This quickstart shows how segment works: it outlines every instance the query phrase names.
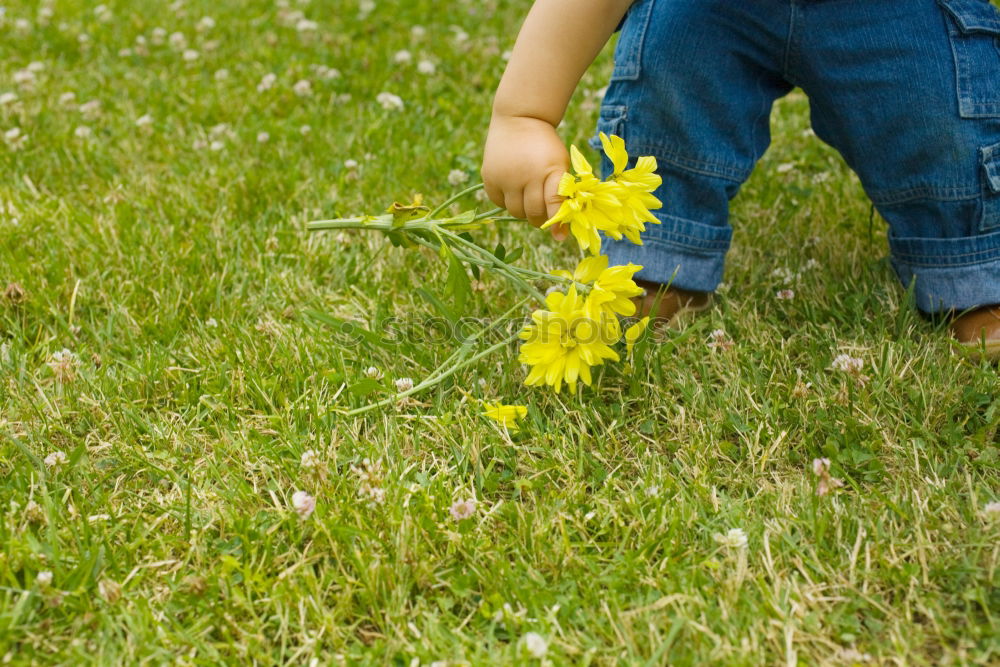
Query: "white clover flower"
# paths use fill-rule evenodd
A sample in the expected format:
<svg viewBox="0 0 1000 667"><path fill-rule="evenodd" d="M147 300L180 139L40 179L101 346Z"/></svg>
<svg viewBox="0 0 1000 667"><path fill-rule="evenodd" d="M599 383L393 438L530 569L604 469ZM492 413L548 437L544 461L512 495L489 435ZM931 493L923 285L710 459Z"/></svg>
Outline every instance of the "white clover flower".
<svg viewBox="0 0 1000 667"><path fill-rule="evenodd" d="M205 326L209 328L216 328L218 327L218 323L216 319L211 317L205 321Z"/></svg>
<svg viewBox="0 0 1000 667"><path fill-rule="evenodd" d="M775 279L778 282L785 285L790 284L796 277L792 271L786 267L777 267L770 273L770 277Z"/></svg>
<svg viewBox="0 0 1000 667"><path fill-rule="evenodd" d="M306 97L312 95L312 83L308 80L304 79L296 82L293 86L293 92L300 97Z"/></svg>
<svg viewBox="0 0 1000 667"><path fill-rule="evenodd" d="M734 342L723 329L715 329L709 335L709 340L707 347L712 350L727 350L733 347L735 344Z"/></svg>
<svg viewBox="0 0 1000 667"><path fill-rule="evenodd" d="M390 110L402 110L404 107L404 101L398 96L388 92L381 92L376 97L376 101L381 105L383 109Z"/></svg>
<svg viewBox="0 0 1000 667"><path fill-rule="evenodd" d="M187 41L185 35L180 32L173 32L168 39L169 44L175 51L181 51L187 47Z"/></svg>
<svg viewBox="0 0 1000 667"><path fill-rule="evenodd" d="M312 33L318 30L318 23L309 19L301 18L295 25L296 30L300 33Z"/></svg>
<svg viewBox="0 0 1000 667"><path fill-rule="evenodd" d="M0 95L0 106L7 106L12 104L18 101L18 97L16 93L10 92L6 92Z"/></svg>
<svg viewBox="0 0 1000 667"><path fill-rule="evenodd" d="M469 38L469 34L457 26L451 26L453 33L453 38L456 43L459 44L466 42Z"/></svg>
<svg viewBox="0 0 1000 667"><path fill-rule="evenodd" d="M812 462L812 470L814 475L821 476L829 473L831 462L829 458L815 458Z"/></svg>
<svg viewBox="0 0 1000 667"><path fill-rule="evenodd" d="M37 81L35 73L27 69L22 69L20 70L16 70L13 75L13 79L14 83L26 89L30 89L33 88Z"/></svg>
<svg viewBox="0 0 1000 667"><path fill-rule="evenodd" d="M377 380L382 378L383 374L381 370L374 366L371 366L365 369L364 374L367 378Z"/></svg>
<svg viewBox="0 0 1000 667"><path fill-rule="evenodd" d="M330 80L338 78L341 76L341 72L335 68L320 64L312 66L313 70L318 77L325 80Z"/></svg>
<svg viewBox="0 0 1000 667"><path fill-rule="evenodd" d="M795 163L783 163L778 165L776 169L777 173L781 174L786 173L791 171L796 167Z"/></svg>
<svg viewBox="0 0 1000 667"><path fill-rule="evenodd" d="M344 168L348 170L352 170L356 169L359 165L357 161L353 159L348 159L344 161Z"/></svg>
<svg viewBox="0 0 1000 667"><path fill-rule="evenodd" d="M469 498L470 499L455 501L448 510L455 521L460 521L469 518L474 515L476 508L477 502L475 499Z"/></svg>
<svg viewBox="0 0 1000 667"><path fill-rule="evenodd" d="M45 589L51 586L53 579L53 573L47 570L43 570L38 573L36 577L36 583L40 588Z"/></svg>
<svg viewBox="0 0 1000 667"><path fill-rule="evenodd" d="M374 11L376 7L376 3L372 0L360 0L359 5L359 13L362 18L368 15Z"/></svg>
<svg viewBox="0 0 1000 667"><path fill-rule="evenodd" d="M427 75L431 75L435 74L436 70L436 65L432 61L428 60L421 60L417 66L417 71L422 74Z"/></svg>
<svg viewBox="0 0 1000 667"><path fill-rule="evenodd" d="M987 518L994 519L1000 519L1000 501L994 501L984 505L982 512Z"/></svg>
<svg viewBox="0 0 1000 667"><path fill-rule="evenodd" d="M521 644L526 652L535 659L542 659L546 656L548 649L548 641L538 633L532 632L527 632L521 639Z"/></svg>
<svg viewBox="0 0 1000 667"><path fill-rule="evenodd" d="M29 71L37 74L45 70L46 68L45 64L41 62L37 61L33 61L25 68Z"/></svg>
<svg viewBox="0 0 1000 667"><path fill-rule="evenodd" d="M125 47L119 50L117 55L120 57L125 58L129 57L133 55L133 49Z"/></svg>
<svg viewBox="0 0 1000 667"><path fill-rule="evenodd" d="M403 377L395 380L394 384L398 392L402 393L410 390L414 387L414 383L412 379L408 377Z"/></svg>
<svg viewBox="0 0 1000 667"><path fill-rule="evenodd" d="M269 90L273 87L277 80L277 75L273 73L269 73L264 75L260 81L257 86L257 92L263 92Z"/></svg>
<svg viewBox="0 0 1000 667"><path fill-rule="evenodd" d="M27 521L31 523L41 523L45 518L45 514L43 508L38 503L33 500L29 500L24 509L24 515Z"/></svg>
<svg viewBox="0 0 1000 667"><path fill-rule="evenodd" d="M101 102L98 100L91 100L85 103L84 103L79 106L79 111L86 119L94 119L100 114L101 108Z"/></svg>
<svg viewBox="0 0 1000 667"><path fill-rule="evenodd" d="M410 30L411 34L414 38L421 39L426 35L426 30L423 26L419 25L413 25Z"/></svg>
<svg viewBox="0 0 1000 667"><path fill-rule="evenodd" d="M834 370L841 371L853 375L859 375L865 363L862 359L853 357L847 354L840 354L832 361L831 368Z"/></svg>
<svg viewBox="0 0 1000 667"><path fill-rule="evenodd" d="M4 139L11 151L16 151L24 147L28 139L28 135L22 132L17 126L8 130L4 134Z"/></svg>
<svg viewBox="0 0 1000 667"><path fill-rule="evenodd" d="M230 74L229 70L225 68L220 68L214 73L214 77L216 81L223 81L228 79Z"/></svg>
<svg viewBox="0 0 1000 667"><path fill-rule="evenodd" d="M73 92L65 92L60 95L59 100L60 105L68 106L74 104L76 99L76 94Z"/></svg>
<svg viewBox="0 0 1000 667"><path fill-rule="evenodd" d="M394 62L398 64L407 64L411 62L413 57L410 51L404 49L396 52L393 57Z"/></svg>
<svg viewBox="0 0 1000 667"><path fill-rule="evenodd" d="M167 32L164 28L160 27L155 27L151 32L151 40L152 44L157 45L162 45L165 41L167 36Z"/></svg>
<svg viewBox="0 0 1000 667"><path fill-rule="evenodd" d="M454 169L449 172L447 179L450 185L457 186L465 183L469 180L469 176L466 171L459 169Z"/></svg>
<svg viewBox="0 0 1000 667"><path fill-rule="evenodd" d="M776 292L776 298L779 300L791 300L795 297L795 292L790 289L783 289Z"/></svg>
<svg viewBox="0 0 1000 667"><path fill-rule="evenodd" d="M49 6L43 6L38 11L37 17L39 25L48 25L54 14L54 10ZM0 16L0 23L2 23L2 16Z"/></svg>
<svg viewBox="0 0 1000 667"><path fill-rule="evenodd" d="M314 469L318 467L322 464L321 460L315 451L311 449L307 450L301 455L300 462L301 467L308 470Z"/></svg>
<svg viewBox="0 0 1000 667"><path fill-rule="evenodd" d="M209 149L214 152L217 152L222 150L226 147L223 141L217 139L212 141L209 145Z"/></svg>
<svg viewBox="0 0 1000 667"><path fill-rule="evenodd" d="M93 131L89 126L83 125L75 127L74 134L77 138L83 139L87 139L93 136Z"/></svg>
<svg viewBox="0 0 1000 667"><path fill-rule="evenodd" d="M153 121L153 117L149 114L145 114L136 119L135 124L138 127L146 127L152 125Z"/></svg>
<svg viewBox="0 0 1000 667"><path fill-rule="evenodd" d="M725 535L716 533L713 537L717 543L726 548L733 549L741 549L746 547L748 543L748 538L744 531L740 528L732 528Z"/></svg>
<svg viewBox="0 0 1000 667"><path fill-rule="evenodd" d="M196 30L199 32L204 32L208 31L212 29L216 26L216 22L211 16L205 16L200 19L196 25Z"/></svg>
<svg viewBox="0 0 1000 667"><path fill-rule="evenodd" d="M305 125L300 126L299 130L300 134L304 136L310 134L312 130L311 126L307 124L303 124Z"/></svg>
<svg viewBox="0 0 1000 667"><path fill-rule="evenodd" d="M270 139L269 133L265 131L262 131L258 133L256 138L258 143L267 143Z"/></svg>
<svg viewBox="0 0 1000 667"><path fill-rule="evenodd" d="M100 4L95 7L93 11L96 18L101 21L107 21L111 19L112 14L109 8L105 4Z"/></svg>
<svg viewBox="0 0 1000 667"><path fill-rule="evenodd" d="M31 22L24 18L20 18L15 20L15 29L20 32L25 33L31 32L33 28Z"/></svg>
<svg viewBox="0 0 1000 667"><path fill-rule="evenodd" d="M87 48L91 39L89 35L85 33L78 34L77 40L81 47Z"/></svg>
<svg viewBox="0 0 1000 667"><path fill-rule="evenodd" d="M316 508L316 499L305 491L299 490L294 493L292 497L291 503L294 510L298 515L301 520L307 520Z"/></svg>
<svg viewBox="0 0 1000 667"><path fill-rule="evenodd" d="M80 363L79 359L76 354L65 348L52 354L47 364L52 370L57 381L62 382L70 382L74 380L76 376L76 371Z"/></svg>
<svg viewBox="0 0 1000 667"><path fill-rule="evenodd" d="M200 54L197 50L191 49L186 49L182 55L183 60L187 62L194 62L200 58Z"/></svg>
<svg viewBox="0 0 1000 667"><path fill-rule="evenodd" d="M101 579L98 584L98 593L104 600L110 604L117 602L120 598L122 593L121 585L114 581L109 579Z"/></svg>
<svg viewBox="0 0 1000 667"><path fill-rule="evenodd" d="M45 457L44 462L45 466L49 468L57 469L67 464L68 462L68 458L64 451L58 450L52 452Z"/></svg>

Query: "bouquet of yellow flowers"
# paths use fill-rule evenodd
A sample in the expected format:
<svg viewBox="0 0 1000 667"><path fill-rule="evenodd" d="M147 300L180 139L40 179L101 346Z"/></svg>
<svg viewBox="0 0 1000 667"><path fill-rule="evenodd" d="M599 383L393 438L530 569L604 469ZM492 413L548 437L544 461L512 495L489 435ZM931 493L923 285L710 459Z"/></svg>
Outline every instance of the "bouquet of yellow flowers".
<svg viewBox="0 0 1000 667"><path fill-rule="evenodd" d="M410 205L393 204L385 214L309 222L310 230L359 229L384 232L395 246L432 248L448 263L450 291L459 299L462 291L454 285L468 279L463 266L492 270L529 295L508 312L514 312L530 301L543 304L515 337L473 354L474 345L490 328L466 338L459 350L422 381L400 391L392 397L348 412L355 414L389 404L440 383L449 376L517 339L522 340L518 360L528 367L525 385L550 387L559 394L564 384L575 394L579 384L592 385L592 368L622 358L615 346L624 341L626 357L632 356L634 345L649 323L647 316L623 331L619 317L634 316L636 309L631 299L644 293L632 277L643 267L632 264L610 267L608 257L600 254L602 234L617 240L626 239L639 245L646 224L659 222L650 211L662 205L652 193L660 184L655 157L639 157L632 169L623 139L601 133L600 140L614 170L605 181L594 175L592 166L574 145L570 148L572 170L562 176L557 193L564 198L557 213L541 227L566 226L585 256L574 269L544 273L515 265L515 257L477 245L467 233L492 222L512 220L502 208L480 213L473 209L454 216L442 216L450 205L483 186L477 185L458 193L433 209L423 205L419 197ZM525 406L486 403L486 415L510 430L516 430L517 420L526 414ZM554 284L544 296L535 285L541 279Z"/></svg>

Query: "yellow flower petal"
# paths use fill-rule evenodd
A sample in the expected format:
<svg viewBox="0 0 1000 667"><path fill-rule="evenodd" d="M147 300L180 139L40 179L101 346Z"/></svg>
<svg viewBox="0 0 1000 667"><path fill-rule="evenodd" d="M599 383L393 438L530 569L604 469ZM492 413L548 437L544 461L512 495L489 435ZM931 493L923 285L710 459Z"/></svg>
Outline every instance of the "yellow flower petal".
<svg viewBox="0 0 1000 667"><path fill-rule="evenodd" d="M615 135L608 136L602 132L599 136L605 153L613 165L613 173L612 178L622 173L627 166L628 160L628 156L623 139Z"/></svg>
<svg viewBox="0 0 1000 667"><path fill-rule="evenodd" d="M498 402L493 404L489 403L483 403L485 410L483 415L493 420L511 432L518 431L517 420L525 417L527 413L527 406L517 405L505 405Z"/></svg>
<svg viewBox="0 0 1000 667"><path fill-rule="evenodd" d="M626 347L627 355L631 356L633 351L634 346L646 329L650 320L649 316L646 316L628 328L625 333Z"/></svg>

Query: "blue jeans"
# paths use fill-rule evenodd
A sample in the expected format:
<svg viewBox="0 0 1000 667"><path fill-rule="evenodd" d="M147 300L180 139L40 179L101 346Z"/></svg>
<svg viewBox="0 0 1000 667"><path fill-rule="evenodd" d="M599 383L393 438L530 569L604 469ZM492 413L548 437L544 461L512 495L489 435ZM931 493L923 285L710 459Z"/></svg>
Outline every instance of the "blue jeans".
<svg viewBox="0 0 1000 667"><path fill-rule="evenodd" d="M655 213L662 224L648 226L643 246L605 241L613 264L632 262L645 266L638 278L667 284L690 290L711 291L719 284L732 233L727 206L770 143L769 116L774 101L798 85L809 98L815 134L839 150L888 224L892 265L904 286L914 282L918 308L928 313L1000 303L1000 11L983 0L638 0L625 15L615 53L615 67L600 113L598 130L623 137L631 154L656 156L664 182L657 194L665 206Z"/></svg>

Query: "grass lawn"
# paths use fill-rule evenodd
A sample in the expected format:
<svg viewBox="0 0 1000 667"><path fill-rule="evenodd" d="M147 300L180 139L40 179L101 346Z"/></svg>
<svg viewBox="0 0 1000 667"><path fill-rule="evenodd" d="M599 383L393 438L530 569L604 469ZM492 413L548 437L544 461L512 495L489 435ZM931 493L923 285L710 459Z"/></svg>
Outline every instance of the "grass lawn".
<svg viewBox="0 0 1000 667"><path fill-rule="evenodd" d="M723 288L712 311L650 348L632 376L616 364L577 397L526 387L514 345L404 403L349 419L337 411L392 395L395 379L424 377L458 345L425 322L438 313L415 288L441 296L447 270L432 252L394 248L379 234L306 232L306 221L371 212L422 193L433 204L475 181L493 93L528 0L326 2L114 0L108 3L12 0L0 20L0 599L0 663L517 664L546 660L553 664L997 664L1000 660L1000 517L984 508L1000 499L998 369L957 354L942 327L917 316L887 263L884 227L843 161L809 132L806 97L796 92L778 103L773 120L775 143L732 207L735 236ZM573 265L574 250L523 224L505 224L475 233L482 244L525 248L520 265L548 271ZM592 132L611 61L607 50L582 83L560 132L581 149ZM506 282L485 272L464 311L495 318L517 301ZM530 413L512 435L484 417L476 399L527 404ZM813 460L826 457L845 487L817 496ZM316 497L316 511L303 521L291 505L298 489ZM841 353L862 360L864 381L833 366ZM349 337L312 312L344 320L371 334ZM471 518L453 519L453 502L475 499Z"/></svg>

